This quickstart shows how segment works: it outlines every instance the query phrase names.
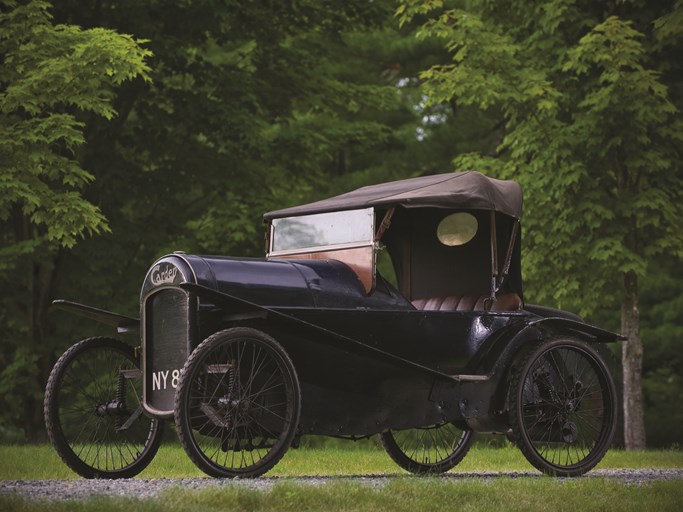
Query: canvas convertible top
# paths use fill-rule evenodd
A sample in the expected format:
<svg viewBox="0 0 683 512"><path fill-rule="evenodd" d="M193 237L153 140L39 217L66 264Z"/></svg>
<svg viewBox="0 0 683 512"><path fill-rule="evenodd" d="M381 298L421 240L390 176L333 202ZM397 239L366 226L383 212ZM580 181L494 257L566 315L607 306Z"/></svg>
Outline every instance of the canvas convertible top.
<svg viewBox="0 0 683 512"><path fill-rule="evenodd" d="M522 198L522 188L515 182L490 178L478 172L469 171L461 173L448 173L414 178L368 186L337 196L308 204L270 212L264 214L264 221L279 218L381 206L426 207L490 210L502 213L517 219L521 218Z"/></svg>

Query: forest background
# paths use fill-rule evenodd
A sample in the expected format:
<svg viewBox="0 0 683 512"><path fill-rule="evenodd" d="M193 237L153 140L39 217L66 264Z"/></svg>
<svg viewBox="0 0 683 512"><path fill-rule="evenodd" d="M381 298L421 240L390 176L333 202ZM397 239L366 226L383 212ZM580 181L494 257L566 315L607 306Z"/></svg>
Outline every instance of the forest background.
<svg viewBox="0 0 683 512"><path fill-rule="evenodd" d="M140 284L151 261L174 250L252 257L264 254L262 213L375 183L427 174L470 169L520 181L526 191L523 227L525 300L574 310L596 325L635 333L637 374L641 375L647 446L681 446L683 415L683 289L681 213L683 2L679 0L555 0L532 2L513 0L287 0L64 0L52 2L0 0L0 439L3 443L44 440L42 405L44 386L55 359L77 339L105 332L96 324L49 313L53 298L65 298L138 317Z"/></svg>

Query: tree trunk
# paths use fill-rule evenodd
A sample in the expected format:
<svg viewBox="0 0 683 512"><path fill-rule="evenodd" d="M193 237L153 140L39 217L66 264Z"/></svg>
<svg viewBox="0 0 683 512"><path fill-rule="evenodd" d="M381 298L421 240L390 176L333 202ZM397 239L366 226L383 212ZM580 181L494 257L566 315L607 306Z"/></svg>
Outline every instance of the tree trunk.
<svg viewBox="0 0 683 512"><path fill-rule="evenodd" d="M42 407L43 392L50 372L53 358L51 349L46 342L48 338L48 324L47 313L52 299L55 280L55 271L59 263L61 252L57 251L53 256L44 256L41 263L35 262L29 266L27 284L30 296L27 306L27 337L26 342L37 356L36 366L24 369L31 374L33 384L26 389L23 399L23 427L26 440L30 442L45 441L44 421ZM34 234L28 218L24 217L24 240L30 240Z"/></svg>
<svg viewBox="0 0 683 512"><path fill-rule="evenodd" d="M632 270L623 275L624 291L621 312L621 330L623 335L628 338L623 344L622 353L623 375L624 413L624 440L626 450L645 450L645 435L642 384L643 347L639 327L638 286L637 275Z"/></svg>

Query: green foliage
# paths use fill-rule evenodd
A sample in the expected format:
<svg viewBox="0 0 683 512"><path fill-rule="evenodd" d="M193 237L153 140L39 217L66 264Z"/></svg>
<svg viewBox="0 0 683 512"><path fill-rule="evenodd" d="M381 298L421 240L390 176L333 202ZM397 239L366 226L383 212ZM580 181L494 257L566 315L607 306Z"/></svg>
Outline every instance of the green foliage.
<svg viewBox="0 0 683 512"><path fill-rule="evenodd" d="M74 158L77 147L84 143L83 130L85 124L76 117L77 112L88 112L109 119L115 116L113 87L150 71L144 60L150 53L141 49L133 38L102 29L82 30L77 27L51 24L47 2L33 1L28 3L2 2L7 11L0 15L0 51L4 58L1 78L2 90L0 97L0 158L2 169L0 177L0 219L6 227L3 231L3 248L0 252L0 271L14 268L17 258L32 255L41 245L53 250L58 246L73 247L81 236L107 230L107 224L100 211L78 192L94 178Z"/></svg>
<svg viewBox="0 0 683 512"><path fill-rule="evenodd" d="M3 424L9 417L16 421L24 415L37 416L33 405L41 401L43 377L37 378L51 347L46 343L44 319L56 259L61 250L73 248L78 241L93 234L109 232L109 226L100 208L87 199L83 191L95 178L78 157L84 142L85 117L94 116L109 120L115 116L115 88L138 77L146 78L150 70L145 61L152 54L139 46L140 41L110 30L98 29L84 30L75 26L52 23L48 2L36 1L20 2L2 1L0 15L0 53L3 57L0 79L0 283L4 293L0 299L0 392Z"/></svg>
<svg viewBox="0 0 683 512"><path fill-rule="evenodd" d="M473 0L453 9L453 2L404 0L396 13L403 24L418 23L420 36L438 38L449 53L449 62L433 66L421 74L430 104L449 102L475 106L486 112L499 110L505 129L495 154L469 153L454 159L456 169L476 169L518 180L525 190L524 257L526 300L572 309L589 318L599 318L603 309L617 306L622 299L624 277L643 278L666 258L680 262L683 251L683 235L677 225L683 213L683 133L680 54L682 42L681 2L607 1L596 2L565 0L529 3L518 0ZM646 387L650 397L663 376L653 372L652 380ZM676 381L671 381L674 390L681 389Z"/></svg>
<svg viewBox="0 0 683 512"><path fill-rule="evenodd" d="M412 73L441 49L428 42L416 43L409 32L398 33L391 0L345 2L309 0L263 4L260 0L215 2L191 1L161 4L151 0L121 0L92 3L62 0L51 9L59 32L99 36L129 33L143 39L152 54L121 51L119 44L106 43L107 52L100 51L95 40L77 40L78 51L54 53L61 61L49 65L51 76L66 71L47 85L51 93L41 100L39 87L25 88L22 98L39 106L52 100L65 135L52 141L53 156L63 164L41 167L62 174L44 181L46 191L70 200L35 217L54 225L52 246L35 238L42 233L31 233L30 240L10 239L8 261L17 261L14 256L32 254L32 260L22 260L22 280L10 280L4 289L0 323L0 351L13 355L19 345L38 357L37 361L12 364L14 378L5 380L8 397L27 393L18 383L28 381L37 401L54 359L77 339L99 333L97 323L70 321L62 315L47 316L47 306L53 298L66 298L137 316L140 282L150 264L160 255L177 250L245 256L263 255L262 213L355 186L444 168L458 150L449 135L463 118L484 132L487 125L460 111L457 120L423 126L424 141L417 141L416 128L422 128L421 96ZM18 398L7 398L15 403L13 412L0 417L11 427L31 425L35 436L42 427L37 403L20 405ZM5 186L23 191L27 197L39 189L17 173L3 176ZM146 80L120 81L136 68L121 67L118 58L146 57L138 70ZM84 61L90 73L80 96L72 90L60 96L62 88L78 86L76 66ZM462 137L456 143L479 149L479 136ZM78 219L92 221L75 231ZM35 7L46 16L47 2ZM33 288L25 286L30 272ZM9 368L11 355L2 360Z"/></svg>
<svg viewBox="0 0 683 512"><path fill-rule="evenodd" d="M191 1L155 10L151 1L102 2L100 10L65 0L54 8L58 19L83 26L103 25L147 38L154 57L149 89L131 85L118 91L121 114L112 124L90 118L86 127L88 143L83 156L96 180L88 187L89 196L106 214L113 235L86 241L64 258L57 287L61 295L136 315L140 280L153 259L172 250L251 256L263 256L262 213L357 186L446 168L460 146L478 150L483 144L477 134L453 134L464 121L488 136L489 126L463 109L446 121L423 126L422 98L411 73L422 66L417 63L442 51L429 42L416 43L410 33L398 33L391 1L352 1L331 9L325 2L301 1L264 7L261 2L240 2L223 6ZM424 140L416 138L416 129L424 128Z"/></svg>
<svg viewBox="0 0 683 512"><path fill-rule="evenodd" d="M526 266L531 299L577 307L585 315L599 307L608 296L618 293L616 274L632 270L643 276L649 260L666 252L681 255L683 238L674 221L681 216L681 173L679 167L683 129L678 111L646 38L654 36L636 30L634 21L612 15L593 25L592 10L586 10L582 20L568 1L544 4L542 17L521 2L497 3L473 2L471 11L453 9L432 13L442 2L405 2L399 13L404 23L419 14L434 14L421 26L420 35L440 38L451 54L452 63L430 68L421 75L431 104L452 100L486 109L499 105L506 119L506 133L495 160L468 154L455 160L456 167L490 168L494 173L518 179L526 190ZM553 254L553 265L545 265L548 254Z"/></svg>
<svg viewBox="0 0 683 512"><path fill-rule="evenodd" d="M645 419L649 439L652 446L683 446L683 433L679 427L683 419L683 410L677 406L683 398L683 379L680 369L683 365L683 353L680 347L680 341L683 337L683 320L680 313L683 309L683 269L676 259L672 258L650 267L643 283L641 301L643 305L641 318L645 352L643 369L644 379L643 385L647 413Z"/></svg>
<svg viewBox="0 0 683 512"><path fill-rule="evenodd" d="M118 101L129 109L113 129L103 129L97 121L89 123L89 157L96 180L92 195L110 219L116 239L95 241L88 249L107 254L120 253L125 261L130 257L120 247L138 247L133 264L138 276L155 256L172 249L256 255L262 254L261 213L301 199L314 186L328 181L328 172L344 171L345 151L368 151L392 137L389 126L366 115L397 108L400 99L391 84L378 78L381 70L376 63L367 75L352 74L343 63L353 52L354 39L378 27L391 15L384 2L348 2L341 8L330 8L329 3L304 1L266 6L259 2L229 2L224 5L189 1L156 11L155 2L104 2L99 10L68 1L56 6L57 17L86 27L101 24L147 37L155 56L150 89L130 87L120 93ZM370 64L363 54L355 56L365 67ZM149 225L164 226L160 230L150 230ZM131 288L120 292L131 298Z"/></svg>

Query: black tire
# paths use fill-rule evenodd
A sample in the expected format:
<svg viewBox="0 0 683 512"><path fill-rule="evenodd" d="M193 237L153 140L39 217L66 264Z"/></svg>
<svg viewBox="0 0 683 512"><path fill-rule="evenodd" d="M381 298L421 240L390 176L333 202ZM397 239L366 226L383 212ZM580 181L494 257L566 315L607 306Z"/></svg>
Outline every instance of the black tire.
<svg viewBox="0 0 683 512"><path fill-rule="evenodd" d="M285 351L273 338L255 329L238 327L221 331L207 338L193 351L182 369L175 400L175 419L178 436L183 447L192 461L208 475L218 477L256 477L268 471L280 460L291 444L297 429L300 415L301 395L299 383L293 363Z"/></svg>
<svg viewBox="0 0 683 512"><path fill-rule="evenodd" d="M89 338L76 343L61 356L52 369L46 388L44 403L44 414L47 432L50 440L63 461L78 474L86 478L127 478L137 475L150 463L158 450L162 435L162 429L159 421L142 414L141 396L142 380L138 362L133 348L117 340L108 338Z"/></svg>
<svg viewBox="0 0 683 512"><path fill-rule="evenodd" d="M434 474L447 472L458 464L467 454L474 440L474 432L470 430L463 430L450 423L440 424L422 428L383 432L380 436L383 447L392 459L401 467L413 473L420 474Z"/></svg>
<svg viewBox="0 0 683 512"><path fill-rule="evenodd" d="M517 361L511 379L511 403L509 409L512 430L511 437L532 465L544 473L554 476L574 477L582 475L598 464L610 446L615 432L617 415L617 399L614 382L604 361L592 346L579 340L562 338L540 343L533 346Z"/></svg>

